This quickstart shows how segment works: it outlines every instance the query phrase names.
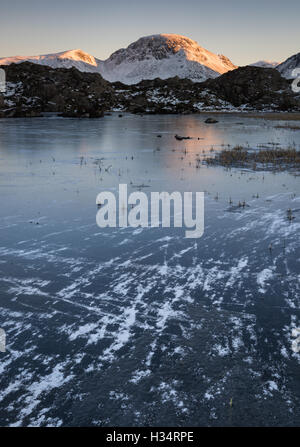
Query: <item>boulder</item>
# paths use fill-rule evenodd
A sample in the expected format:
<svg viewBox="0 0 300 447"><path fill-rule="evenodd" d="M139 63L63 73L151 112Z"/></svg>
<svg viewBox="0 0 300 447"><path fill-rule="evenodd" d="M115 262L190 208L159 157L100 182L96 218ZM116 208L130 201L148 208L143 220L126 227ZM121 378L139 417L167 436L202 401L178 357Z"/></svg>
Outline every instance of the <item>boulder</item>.
<svg viewBox="0 0 300 447"><path fill-rule="evenodd" d="M206 125L207 124L211 124L218 123L218 120L211 118L209 118L205 120Z"/></svg>

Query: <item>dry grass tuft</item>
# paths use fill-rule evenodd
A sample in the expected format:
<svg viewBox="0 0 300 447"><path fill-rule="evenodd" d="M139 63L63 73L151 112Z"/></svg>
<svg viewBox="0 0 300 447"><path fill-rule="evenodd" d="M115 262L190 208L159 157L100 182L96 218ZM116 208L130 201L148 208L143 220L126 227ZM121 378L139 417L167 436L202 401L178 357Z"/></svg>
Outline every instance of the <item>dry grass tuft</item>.
<svg viewBox="0 0 300 447"><path fill-rule="evenodd" d="M292 130L297 131L295 130L300 130L300 126L292 125L276 125L275 128L278 129Z"/></svg>
<svg viewBox="0 0 300 447"><path fill-rule="evenodd" d="M299 171L300 167L300 151L296 151L294 148L282 149L273 149L247 150L241 146L237 146L229 150L223 150L212 158L208 158L205 162L209 165L219 165L227 167L243 167L250 168L254 170L287 170L293 168Z"/></svg>

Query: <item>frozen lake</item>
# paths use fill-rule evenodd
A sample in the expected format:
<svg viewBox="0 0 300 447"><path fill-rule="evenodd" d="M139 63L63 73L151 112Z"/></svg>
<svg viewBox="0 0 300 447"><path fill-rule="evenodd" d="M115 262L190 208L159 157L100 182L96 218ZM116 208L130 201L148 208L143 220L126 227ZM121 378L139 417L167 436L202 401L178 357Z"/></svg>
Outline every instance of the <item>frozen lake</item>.
<svg viewBox="0 0 300 447"><path fill-rule="evenodd" d="M6 352L0 352L0 425L196 426L299 425L300 415L299 353L293 348L294 335L300 326L300 177L287 172L275 173L208 167L200 162L227 146L300 148L300 132L275 127L283 122L220 114L217 124L205 125L206 115L176 116L141 116L112 114L100 120L85 120L50 118L0 120L0 327L6 331ZM143 183L143 191L205 191L205 228L203 238L184 239L184 229L151 228L101 229L96 225L96 195L102 191L117 191L119 183L127 183L130 193ZM175 141L174 134L193 137L184 141ZM295 218L291 223L286 217L290 208ZM235 205L244 200L247 206L236 210Z"/></svg>

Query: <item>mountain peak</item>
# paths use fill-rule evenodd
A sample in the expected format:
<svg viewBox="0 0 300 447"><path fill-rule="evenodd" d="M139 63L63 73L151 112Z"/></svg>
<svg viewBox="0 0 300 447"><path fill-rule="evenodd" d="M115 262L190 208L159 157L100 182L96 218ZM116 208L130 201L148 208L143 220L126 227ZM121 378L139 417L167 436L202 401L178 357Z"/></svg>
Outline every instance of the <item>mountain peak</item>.
<svg viewBox="0 0 300 447"><path fill-rule="evenodd" d="M74 50L69 50L56 54L52 56L56 56L60 59L71 59L75 61L81 61L94 66L97 66L97 63L94 57L80 49L72 49ZM46 56L50 56L52 55L48 55Z"/></svg>
<svg viewBox="0 0 300 447"><path fill-rule="evenodd" d="M171 77L177 76L181 78L187 78L197 81L202 81L210 77L215 77L228 71L237 68L227 57L221 55L217 55L200 46L197 42L185 36L174 34L155 34L142 37L128 46L113 53L103 64L103 70L102 75L107 79L113 81L121 80L122 82L131 84L136 83L144 79L153 79L157 77L164 79Z"/></svg>
<svg viewBox="0 0 300 447"><path fill-rule="evenodd" d="M126 58L128 59L137 58L141 60L145 58L153 57L159 60L179 53L188 60L197 62L203 64L207 67L220 73L224 73L229 70L237 68L228 58L222 55L216 55L200 46L197 42L185 36L177 34L155 34L153 35L145 36L132 43L125 49L121 49L117 51L110 56L109 60L118 59L118 62Z"/></svg>

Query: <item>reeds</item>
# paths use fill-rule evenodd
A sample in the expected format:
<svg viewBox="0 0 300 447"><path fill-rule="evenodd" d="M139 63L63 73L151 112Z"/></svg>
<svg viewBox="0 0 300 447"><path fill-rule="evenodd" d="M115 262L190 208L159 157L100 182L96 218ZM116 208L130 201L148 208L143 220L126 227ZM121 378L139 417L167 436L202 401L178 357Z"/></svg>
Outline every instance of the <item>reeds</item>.
<svg viewBox="0 0 300 447"><path fill-rule="evenodd" d="M288 124L286 125L276 125L275 128L278 129L296 130L294 131L299 130L300 130L300 126L292 125Z"/></svg>
<svg viewBox="0 0 300 447"><path fill-rule="evenodd" d="M300 169L300 151L296 151L294 148L282 149L273 149L247 150L241 146L237 146L229 150L223 150L215 155L215 157L206 159L206 163L209 165L221 165L227 167L246 167L255 170L267 169L278 170L282 170L290 168Z"/></svg>

